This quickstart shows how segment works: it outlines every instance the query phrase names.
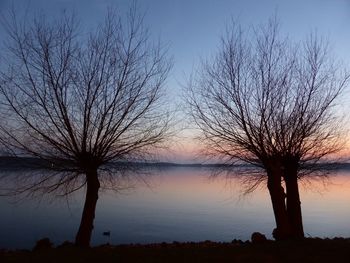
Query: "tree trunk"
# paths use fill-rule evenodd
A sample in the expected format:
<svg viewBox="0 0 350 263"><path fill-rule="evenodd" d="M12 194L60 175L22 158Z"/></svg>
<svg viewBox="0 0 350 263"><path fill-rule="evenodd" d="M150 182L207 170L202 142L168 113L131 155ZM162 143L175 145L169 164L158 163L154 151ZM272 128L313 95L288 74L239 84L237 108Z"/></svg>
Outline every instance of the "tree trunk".
<svg viewBox="0 0 350 263"><path fill-rule="evenodd" d="M75 244L82 247L90 247L90 241L93 228L93 224L95 216L95 211L96 205L98 198L98 193L100 186L97 173L97 169L86 172L87 186L85 202L82 215L80 226L75 239Z"/></svg>
<svg viewBox="0 0 350 263"><path fill-rule="evenodd" d="M290 227L286 208L285 199L285 195L284 190L281 183L281 173L271 172L268 175L268 187L272 203L276 224L276 228L273 232L273 235L276 240L284 240L290 238Z"/></svg>
<svg viewBox="0 0 350 263"><path fill-rule="evenodd" d="M298 186L298 179L296 174L289 174L285 179L287 195L287 210L289 221L291 226L292 236L294 238L304 238L304 233L303 229L302 216L301 205Z"/></svg>

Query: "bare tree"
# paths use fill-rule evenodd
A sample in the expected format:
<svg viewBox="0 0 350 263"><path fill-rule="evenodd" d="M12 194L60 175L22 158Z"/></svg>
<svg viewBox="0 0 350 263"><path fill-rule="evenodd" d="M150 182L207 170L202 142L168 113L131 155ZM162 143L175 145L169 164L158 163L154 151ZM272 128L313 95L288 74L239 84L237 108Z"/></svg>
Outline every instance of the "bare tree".
<svg viewBox="0 0 350 263"><path fill-rule="evenodd" d="M104 23L88 34L79 31L79 25L73 15L63 15L58 21L50 22L43 16L35 18L31 21L19 21L14 11L5 22L8 34L7 51L3 56L8 67L0 73L1 112L3 117L0 128L1 141L9 152L17 156L34 156L50 162L52 168L63 172L43 174L35 179L25 190L51 192L59 189L66 195L86 185L86 196L80 226L76 236L75 244L89 247L102 173L98 170L112 161L144 157L146 153L150 153L164 142L169 130L169 112L164 109L164 83L171 66L165 50L158 42L152 42L148 31L143 25L143 17L137 14L136 7L131 7L125 19L114 12L108 12Z"/></svg>
<svg viewBox="0 0 350 263"><path fill-rule="evenodd" d="M328 156L338 151L340 147L341 122L335 107L336 101L348 83L349 75L333 60L326 42L314 35L298 45L292 43L289 39L280 37L277 22L272 19L267 26L245 33L240 27L233 23L222 39L220 49L212 61L205 62L196 77L189 84L188 102L190 106L190 113L201 132L200 138L206 146L207 153L222 157L229 163L240 161L262 168L267 178L267 185L271 198L277 227L274 232L275 239L300 238L304 237L298 182L304 168L314 167ZM286 186L286 194L282 186Z"/></svg>

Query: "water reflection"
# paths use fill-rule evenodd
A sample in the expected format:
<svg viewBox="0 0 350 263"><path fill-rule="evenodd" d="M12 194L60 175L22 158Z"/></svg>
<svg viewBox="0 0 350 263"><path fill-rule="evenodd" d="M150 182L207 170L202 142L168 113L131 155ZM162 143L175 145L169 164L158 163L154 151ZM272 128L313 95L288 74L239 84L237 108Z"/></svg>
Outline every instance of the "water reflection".
<svg viewBox="0 0 350 263"><path fill-rule="evenodd" d="M235 238L247 240L254 231L265 233L269 238L274 227L274 219L268 193L263 185L250 194L243 196L241 181L233 176L229 181L222 177L218 177L214 180L209 180L210 171L202 168L176 168L160 171L154 171L152 176L147 181L150 187L139 181L134 184L134 188L116 194L112 191L104 191L100 196L97 207L92 245L108 242L108 237L101 235L105 231L111 231L111 242L115 244L122 243L138 243L182 241L198 241L208 239L218 241L230 241ZM79 224L83 202L83 191L78 191L68 199L57 199L53 201L44 199L39 203L37 199L26 200L13 204L12 199L1 197L0 202L1 215L0 220L0 248L31 248L36 240L43 237L49 237L56 245L66 240L73 240ZM322 181L310 179L309 183L301 187L301 194L304 224L306 236L332 237L337 236L350 236L350 172L340 172L331 176L329 183L325 186Z"/></svg>

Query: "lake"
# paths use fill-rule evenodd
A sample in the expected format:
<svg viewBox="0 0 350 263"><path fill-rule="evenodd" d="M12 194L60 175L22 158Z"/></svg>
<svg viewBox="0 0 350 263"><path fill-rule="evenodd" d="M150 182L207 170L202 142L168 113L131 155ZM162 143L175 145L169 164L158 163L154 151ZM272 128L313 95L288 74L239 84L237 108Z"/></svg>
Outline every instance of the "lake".
<svg viewBox="0 0 350 263"><path fill-rule="evenodd" d="M229 242L234 239L248 240L253 232L258 231L271 238L271 233L275 225L270 199L264 183L252 193L244 195L242 190L244 186L240 178L220 176L213 178L209 169L194 167L180 167L155 171L143 177L145 181L136 181L131 188L117 193L106 190L100 193L100 197L98 201L94 229L92 239L92 246L109 242L114 244L131 243L143 243L185 241L199 241L208 240ZM44 196L40 199L27 199L19 201L13 198L5 197L0 197L0 248L32 248L37 240L44 237L48 237L57 245L66 240L73 241L78 228L83 205L84 191L79 191L67 198L55 198L51 196ZM350 237L350 171L343 170L331 175L327 182L317 179L311 179L302 182L300 187L305 235L315 237L332 237L339 236ZM111 231L110 239L101 234L105 231Z"/></svg>

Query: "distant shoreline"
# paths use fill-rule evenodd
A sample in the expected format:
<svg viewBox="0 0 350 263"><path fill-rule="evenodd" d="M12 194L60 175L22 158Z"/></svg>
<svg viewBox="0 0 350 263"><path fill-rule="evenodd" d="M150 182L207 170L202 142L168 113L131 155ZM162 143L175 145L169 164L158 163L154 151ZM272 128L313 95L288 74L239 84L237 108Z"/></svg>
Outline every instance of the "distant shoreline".
<svg viewBox="0 0 350 263"><path fill-rule="evenodd" d="M116 161L110 163L106 165L112 168L116 168L120 167L124 168L133 167L141 168L143 167L148 168L146 167L163 168L219 168L228 169L241 168L254 169L255 167L250 164L236 164L214 163L185 163L167 162L163 161L159 162L149 161ZM51 161L32 157L22 157L2 156L0 159L0 169L3 168L28 169L51 169ZM350 170L350 163L346 162L332 162L328 163L320 163L313 166L313 169L318 170ZM55 160L55 162L67 164L70 161L60 160Z"/></svg>

